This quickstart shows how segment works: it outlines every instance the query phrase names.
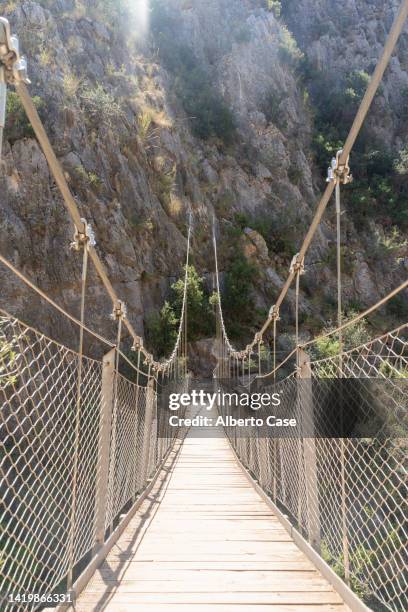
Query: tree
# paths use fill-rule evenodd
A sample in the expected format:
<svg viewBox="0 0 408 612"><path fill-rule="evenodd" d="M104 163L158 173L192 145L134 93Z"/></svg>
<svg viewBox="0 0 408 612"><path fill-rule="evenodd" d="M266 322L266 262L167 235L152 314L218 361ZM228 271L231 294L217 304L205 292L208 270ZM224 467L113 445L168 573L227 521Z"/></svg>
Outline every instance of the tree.
<svg viewBox="0 0 408 612"><path fill-rule="evenodd" d="M172 284L170 298L159 312L150 316L147 321L147 337L148 343L158 357L167 357L174 347L176 340L181 317L184 292L184 282L185 278L184 274ZM194 266L190 265L187 269L187 336L189 341L195 341L212 333L214 327L214 323L208 295L203 286L204 279L198 274Z"/></svg>
<svg viewBox="0 0 408 612"><path fill-rule="evenodd" d="M187 270L187 318L188 336L189 340L193 341L211 333L213 325L212 314L210 307L209 299L203 286L204 279L199 276L194 266L190 265ZM184 291L184 277L182 277L172 285L173 296L173 306L177 315L178 319L180 318Z"/></svg>
<svg viewBox="0 0 408 612"><path fill-rule="evenodd" d="M255 306L252 294L252 289L254 277L257 273L255 265L248 261L242 253L238 253L230 265L225 277L225 282L224 293L222 297L222 304L226 320L231 321L230 330L231 336L237 336L242 334L242 327L251 322Z"/></svg>
<svg viewBox="0 0 408 612"><path fill-rule="evenodd" d="M24 108L17 93L9 91L7 95L6 110L6 115L5 138L11 143L12 143L23 138L34 138L34 131L25 112ZM38 96L33 96L33 102L37 110L40 111L44 109L44 101Z"/></svg>
<svg viewBox="0 0 408 612"><path fill-rule="evenodd" d="M343 350L349 350L369 342L372 337L366 319L361 319L343 330ZM340 346L337 333L331 335L319 338L312 347L311 352L313 359L323 359L337 356L339 354ZM351 309L347 315L343 317L343 324L354 319L359 314ZM322 335L330 333L336 329L338 325L330 325L322 330Z"/></svg>
<svg viewBox="0 0 408 612"><path fill-rule="evenodd" d="M179 320L175 314L173 308L167 300L159 313L155 313L148 318L147 325L147 340L149 345L153 347L156 354L160 357L168 356L174 347L177 337L177 332Z"/></svg>

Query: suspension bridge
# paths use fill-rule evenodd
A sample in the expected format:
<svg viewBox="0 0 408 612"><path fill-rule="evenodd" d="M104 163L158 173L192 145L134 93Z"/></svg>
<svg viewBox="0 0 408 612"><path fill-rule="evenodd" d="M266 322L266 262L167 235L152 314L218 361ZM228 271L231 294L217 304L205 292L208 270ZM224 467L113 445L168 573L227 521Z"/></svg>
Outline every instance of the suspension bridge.
<svg viewBox="0 0 408 612"><path fill-rule="evenodd" d="M63 308L1 253L0 264L78 331L78 346L73 350L13 316L13 304L0 312L1 482L0 598L2 610L70 609L85 610L291 610L407 610L406 391L403 384L408 375L408 326L406 322L359 346L345 346L343 333L408 288L408 279L351 321L342 321L341 216L341 187L350 181L349 157L408 16L408 0L403 1L344 146L330 166L327 184L298 254L294 257L286 281L263 326L242 351L230 342L224 318L218 264L216 223L213 230L215 268L217 365L214 371L214 388L264 389L282 396L282 412L308 423L308 436L267 437L260 426L239 427L230 420L207 435L200 425L171 427L169 406L163 401L168 391L185 393L192 383L188 368L187 299L192 220L190 213L181 317L174 347L168 358L157 362L131 324L126 307L109 279L91 226L82 215L29 94L26 64L7 20L0 17L0 143L2 135L7 86L15 87L75 227L72 247L82 258L79 318ZM317 339L302 344L299 321L299 292L307 252L334 192L336 205L337 235L338 326ZM380 437L363 434L345 437L330 435L337 413L327 409L335 393L370 423L375 417L374 404L386 414L390 430ZM116 339L113 343L87 325L87 279L92 264L112 302L112 318ZM276 341L279 332L280 308L294 282L295 286L295 344L293 350L277 364ZM221 404L214 408L187 406L180 415L246 416L249 410ZM332 356L316 357L315 345L322 338L336 338L338 349ZM85 353L89 338L103 348L101 359L92 358ZM124 342L131 338L133 359L124 351Z"/></svg>

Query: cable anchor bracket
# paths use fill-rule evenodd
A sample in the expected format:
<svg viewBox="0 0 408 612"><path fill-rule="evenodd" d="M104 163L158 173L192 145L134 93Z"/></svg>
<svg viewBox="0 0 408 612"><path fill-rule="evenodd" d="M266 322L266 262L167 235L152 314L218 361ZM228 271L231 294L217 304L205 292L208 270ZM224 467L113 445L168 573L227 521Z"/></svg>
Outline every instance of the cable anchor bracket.
<svg viewBox="0 0 408 612"><path fill-rule="evenodd" d="M336 155L336 157L332 159L331 164L328 169L328 174L326 182L338 182L343 185L351 183L353 179L352 175L350 173L350 169L349 162L350 156L348 156L346 162L342 164L339 163L343 153L343 150L339 150Z"/></svg>
<svg viewBox="0 0 408 612"><path fill-rule="evenodd" d="M301 260L300 255L298 252L292 259L290 266L289 273L294 274L298 273L299 275L303 275L305 272L304 262L304 258L302 259Z"/></svg>
<svg viewBox="0 0 408 612"><path fill-rule="evenodd" d="M5 80L7 84L12 84L21 83L30 84L27 74L27 60L20 54L19 43L17 36L11 34L10 22L5 17L0 17L0 65L4 66Z"/></svg>
<svg viewBox="0 0 408 612"><path fill-rule="evenodd" d="M273 305L270 309L269 314L269 318L273 321L278 321L280 320L279 307L278 307L275 305Z"/></svg>
<svg viewBox="0 0 408 612"><path fill-rule="evenodd" d="M117 304L114 307L113 311L109 317L113 320L121 320L126 319L127 315L127 310L126 305L123 301L119 300L118 300Z"/></svg>
<svg viewBox="0 0 408 612"><path fill-rule="evenodd" d="M259 344L263 343L263 337L261 333L262 332L257 332L254 337L254 344Z"/></svg>
<svg viewBox="0 0 408 612"><path fill-rule="evenodd" d="M131 348L132 349L130 350L135 352L144 348L143 345L143 339L140 337L135 337Z"/></svg>
<svg viewBox="0 0 408 612"><path fill-rule="evenodd" d="M90 246L94 247L96 244L95 235L93 230L90 224L89 225L84 218L80 218L83 225L83 231L78 230L76 227L73 240L70 245L71 249L76 251L80 251L81 247L89 248Z"/></svg>

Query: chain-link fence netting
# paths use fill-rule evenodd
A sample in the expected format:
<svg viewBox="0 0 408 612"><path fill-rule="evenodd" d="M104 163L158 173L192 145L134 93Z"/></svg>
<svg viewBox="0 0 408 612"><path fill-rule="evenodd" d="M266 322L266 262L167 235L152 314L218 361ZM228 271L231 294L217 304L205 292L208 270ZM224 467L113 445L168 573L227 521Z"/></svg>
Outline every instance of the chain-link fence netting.
<svg viewBox="0 0 408 612"><path fill-rule="evenodd" d="M227 434L240 459L282 511L330 565L373 610L405 611L408 607L407 590L408 577L407 570L407 466L408 326L404 325L397 330L342 354L312 361L306 355L306 370L301 368L282 381L274 383L266 379L262 392L280 392L282 400L280 407L273 413L296 417L302 424L303 435L271 435L262 427L226 427ZM250 415L250 410L237 410L223 406L222 413L237 416ZM261 409L256 412L256 417L265 417L268 411Z"/></svg>
<svg viewBox="0 0 408 612"><path fill-rule="evenodd" d="M33 609L40 607L41 603L10 604L10 596L24 593L44 595L66 591L70 572L75 580L100 546L136 501L171 446L178 430L168 427L168 417L157 412L157 390L152 378L146 387L137 385L115 371L115 357L110 360L110 368L106 373L104 362L81 356L1 311L0 316L0 396L1 400L0 439L1 482L0 487L0 589L2 610Z"/></svg>

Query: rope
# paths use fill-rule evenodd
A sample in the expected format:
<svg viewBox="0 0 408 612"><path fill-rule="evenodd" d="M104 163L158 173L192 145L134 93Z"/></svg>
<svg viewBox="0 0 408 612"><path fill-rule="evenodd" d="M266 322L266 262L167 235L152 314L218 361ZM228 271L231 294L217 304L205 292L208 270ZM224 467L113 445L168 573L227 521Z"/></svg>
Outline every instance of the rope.
<svg viewBox="0 0 408 612"><path fill-rule="evenodd" d="M83 329L85 312L85 298L88 263L88 242L83 242L83 258L81 280L81 304L80 309L81 325L79 331L78 372L76 405L75 428L74 457L74 465L73 470L71 520L70 522L71 526L69 557L69 569L67 579L67 585L68 591L72 586L73 577L75 534L77 496L78 461L80 428L81 404L82 397L81 392L82 379L83 359L83 339L84 333Z"/></svg>
<svg viewBox="0 0 408 612"><path fill-rule="evenodd" d="M261 375L261 341L259 341L258 346L258 375Z"/></svg>
<svg viewBox="0 0 408 612"><path fill-rule="evenodd" d="M66 207L76 227L77 231L84 232L84 225L78 209L77 204L70 191L61 166L57 159L40 118L26 86L21 80L15 83L16 90L43 151L55 180L63 198ZM89 245L89 255L104 285L106 290L110 297L115 308L120 301L111 283L104 266L97 253L94 246ZM134 329L127 317L124 317L123 322L134 341L139 344L140 339ZM142 345L141 349L146 359L157 368L163 367L159 362L155 362L152 356L151 356ZM176 351L173 351L171 359L174 359ZM169 367L169 360L166 361L165 367ZM180 341L180 333L177 340ZM191 215L190 217L190 227L191 225Z"/></svg>
<svg viewBox="0 0 408 612"><path fill-rule="evenodd" d="M287 363L287 361L297 353L298 348L296 346L285 358L285 359L276 366L276 362L274 358L274 366L272 371L259 376L257 377L260 378L266 378L273 375L274 377L274 381L276 378L276 374L279 370L281 368Z"/></svg>
<svg viewBox="0 0 408 612"><path fill-rule="evenodd" d="M38 287L4 257L0 254L0 262L7 267L11 271L29 287L54 308L76 325L84 331L105 344L112 349L116 345L91 329L82 322L69 313L54 301L43 291ZM123 352L119 351L121 356L127 363L131 367L139 374L139 369L129 359ZM64 346L58 343L54 340L43 334L43 337L51 341L60 346ZM32 329L30 326L23 322L27 328ZM140 371L140 374L145 375L144 371Z"/></svg>
<svg viewBox="0 0 408 612"><path fill-rule="evenodd" d="M259 378L266 378L273 375L276 376L276 372L292 357L297 353L298 348L304 349L318 342L323 339L339 333L339 331L343 331L357 322L370 314L385 304L396 295L408 287L408 280L388 294L375 304L349 321L342 324L341 329L336 328L300 345L292 350L277 367L275 359L273 361L273 369L269 372L259 376ZM343 351L341 355L346 355L353 350L361 347L356 347L347 351ZM404 326L402 326L393 331L387 333L395 333Z"/></svg>
<svg viewBox="0 0 408 612"><path fill-rule="evenodd" d="M343 358L351 355L354 353L363 349L371 349L376 343L385 341L388 337L395 336L399 334L408 327L408 323L404 323L391 331L384 333L384 334L369 341L361 344L355 347L353 347L343 352ZM332 360L338 357L323 357L325 358L315 360L312 362L314 365L323 363L327 361Z"/></svg>
<svg viewBox="0 0 408 612"><path fill-rule="evenodd" d="M340 166L346 166L348 158L370 108L375 95L377 91L403 28L408 14L408 0L403 0L399 10L395 18L382 53L353 122L338 161ZM335 181L329 181L325 190L317 207L315 214L304 239L298 256L299 260L303 261L312 241L326 209L335 188ZM275 304L278 310L283 302L296 275L296 270L290 270L289 274L282 288ZM259 332L263 336L273 320L270 314Z"/></svg>
<svg viewBox="0 0 408 612"><path fill-rule="evenodd" d="M335 193L336 211L336 221L337 243L337 311L338 327L339 331L338 335L339 347L339 358L341 361L341 355L343 351L343 338L341 326L342 326L342 278L341 255L341 211L340 188L340 182L338 178L336 181ZM340 366L340 373L342 370Z"/></svg>
<svg viewBox="0 0 408 612"><path fill-rule="evenodd" d="M384 305L395 296L402 291L408 287L408 279L402 283L402 284L385 296L375 304L349 321L342 324L341 327L337 327L337 328L327 332L301 345L303 349L308 346L314 344L322 339L330 336L334 334L337 334L341 331L343 331L360 320L364 318L379 308Z"/></svg>
<svg viewBox="0 0 408 612"><path fill-rule="evenodd" d="M111 348L115 346L112 342L108 340L82 323L60 306L30 280L10 262L5 257L0 254L0 262L21 280L54 308L57 310L72 322L97 339L104 343Z"/></svg>

